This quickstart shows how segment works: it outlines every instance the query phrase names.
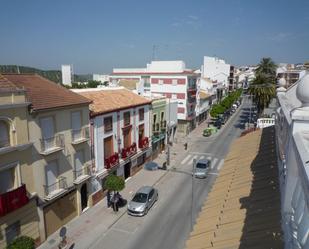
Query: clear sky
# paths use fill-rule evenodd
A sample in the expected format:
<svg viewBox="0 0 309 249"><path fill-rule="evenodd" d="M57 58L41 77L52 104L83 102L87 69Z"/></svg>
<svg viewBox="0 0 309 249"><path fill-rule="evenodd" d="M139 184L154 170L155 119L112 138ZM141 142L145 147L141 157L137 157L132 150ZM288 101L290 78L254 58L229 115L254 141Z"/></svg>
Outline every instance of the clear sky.
<svg viewBox="0 0 309 249"><path fill-rule="evenodd" d="M16 64L37 67L43 69L60 69L61 64L74 64L74 73L110 73L113 67L143 67L150 62L153 56L158 60L184 60L189 68L199 68L202 63L204 55L217 56L234 65L255 64L263 57L268 56L273 58L275 62L298 63L309 59L309 0L303 0L156 0L82 0L2 0L1 6L0 22L1 26L0 39L0 64Z"/></svg>

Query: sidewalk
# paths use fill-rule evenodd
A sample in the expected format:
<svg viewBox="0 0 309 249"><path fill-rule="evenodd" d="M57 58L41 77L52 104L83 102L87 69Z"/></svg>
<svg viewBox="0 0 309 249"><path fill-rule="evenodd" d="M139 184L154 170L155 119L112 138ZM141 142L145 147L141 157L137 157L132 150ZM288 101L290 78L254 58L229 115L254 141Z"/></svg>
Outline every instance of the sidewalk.
<svg viewBox="0 0 309 249"><path fill-rule="evenodd" d="M107 208L107 202L106 197L94 206L90 208L81 215L75 218L64 226L67 228L67 238L68 246L65 248L72 248L76 249L81 248L88 248L99 238L108 231L109 228L113 226L123 215L126 215L126 207L119 208L119 212L115 213L111 208ZM136 174L127 180L125 189L120 193L126 200L130 200L132 196L141 186L146 185L154 186L168 171L161 170L149 171L142 169ZM169 168L173 166L173 163L178 156L178 153L184 153L184 138L181 138L170 147L170 159L171 164ZM48 237L48 239L37 248L42 249L57 249L60 239L58 230L55 233ZM191 138L202 135L201 131L207 127L207 123L205 122L201 124L193 131L189 135ZM154 160L160 167L166 159L166 153L163 152Z"/></svg>

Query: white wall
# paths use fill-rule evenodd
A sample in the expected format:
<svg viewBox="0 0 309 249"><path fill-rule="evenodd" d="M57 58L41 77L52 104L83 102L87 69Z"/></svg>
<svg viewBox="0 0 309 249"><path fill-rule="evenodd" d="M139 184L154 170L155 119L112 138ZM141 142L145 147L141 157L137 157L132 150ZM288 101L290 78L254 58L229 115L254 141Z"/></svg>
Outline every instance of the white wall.
<svg viewBox="0 0 309 249"><path fill-rule="evenodd" d="M185 69L185 63L182 61L153 61L149 64L147 64L147 72L183 72Z"/></svg>
<svg viewBox="0 0 309 249"><path fill-rule="evenodd" d="M64 85L68 85L71 86L72 80L73 70L71 66L72 65L62 65L62 82Z"/></svg>
<svg viewBox="0 0 309 249"><path fill-rule="evenodd" d="M202 77L209 78L212 80L216 80L226 86L228 86L228 79L230 72L230 64L225 63L225 61L221 59L214 57L212 57L204 56L204 63L202 67Z"/></svg>

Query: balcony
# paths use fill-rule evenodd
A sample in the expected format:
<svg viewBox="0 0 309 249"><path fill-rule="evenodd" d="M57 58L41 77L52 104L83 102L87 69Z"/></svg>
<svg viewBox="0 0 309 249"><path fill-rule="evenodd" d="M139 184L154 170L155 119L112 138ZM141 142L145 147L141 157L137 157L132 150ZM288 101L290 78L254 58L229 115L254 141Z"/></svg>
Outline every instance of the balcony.
<svg viewBox="0 0 309 249"><path fill-rule="evenodd" d="M85 164L81 169L77 169L73 170L74 181L72 182L75 184L79 184L85 181L91 177L91 163L85 163Z"/></svg>
<svg viewBox="0 0 309 249"><path fill-rule="evenodd" d="M64 136L63 134L59 134L53 137L40 139L41 145L41 150L40 154L44 155L48 155L53 153L64 149Z"/></svg>
<svg viewBox="0 0 309 249"><path fill-rule="evenodd" d="M145 149L149 147L149 141L148 137L146 137L142 138L140 141L139 139L139 144L138 145L140 149Z"/></svg>
<svg viewBox="0 0 309 249"><path fill-rule="evenodd" d="M154 135L156 135L160 133L160 124L158 123L154 124L153 123L152 130Z"/></svg>
<svg viewBox="0 0 309 249"><path fill-rule="evenodd" d="M51 200L57 197L63 193L65 192L68 187L67 181L66 177L59 177L57 181L56 182L49 185L43 185L44 189L45 196L44 199L47 200Z"/></svg>
<svg viewBox="0 0 309 249"><path fill-rule="evenodd" d="M126 148L123 148L121 151L121 155L122 159L125 159L135 154L136 154L137 150L136 143L133 143L132 145Z"/></svg>
<svg viewBox="0 0 309 249"><path fill-rule="evenodd" d="M114 153L114 154L109 157L108 157L104 159L105 167L106 169L110 169L114 167L119 164L119 155L118 153Z"/></svg>
<svg viewBox="0 0 309 249"><path fill-rule="evenodd" d="M73 130L71 130L72 142L73 145L78 144L85 142L89 140L89 127L82 127L84 128Z"/></svg>
<svg viewBox="0 0 309 249"><path fill-rule="evenodd" d="M0 195L0 217L5 215L13 211L22 207L28 203L29 199L27 195L26 187L24 183L23 185L11 191L1 194Z"/></svg>
<svg viewBox="0 0 309 249"><path fill-rule="evenodd" d="M162 121L161 122L161 132L165 132L167 127L166 124L167 124L166 120Z"/></svg>

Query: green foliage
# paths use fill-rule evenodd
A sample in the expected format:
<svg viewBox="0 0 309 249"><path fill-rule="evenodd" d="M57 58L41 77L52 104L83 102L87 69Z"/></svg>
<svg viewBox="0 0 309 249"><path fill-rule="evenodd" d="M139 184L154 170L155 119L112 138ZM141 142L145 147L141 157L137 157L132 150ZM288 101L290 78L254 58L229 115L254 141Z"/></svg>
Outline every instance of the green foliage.
<svg viewBox="0 0 309 249"><path fill-rule="evenodd" d="M257 106L258 111L259 115L263 110L264 108L268 106L271 100L271 99L275 97L276 70L276 66L274 62L273 62L271 58L262 58L256 70L256 76L255 78L250 85L248 91L249 94L253 96L253 100Z"/></svg>
<svg viewBox="0 0 309 249"><path fill-rule="evenodd" d="M87 86L87 88L98 88L96 87L102 83L100 81L90 80L89 79Z"/></svg>
<svg viewBox="0 0 309 249"><path fill-rule="evenodd" d="M15 65L0 65L0 74L3 73L28 73L41 75L41 76L50 80L57 83L61 83L62 81L62 74L60 70L42 70L35 68L23 66ZM74 74L74 80L78 82L84 82L92 79L92 75L88 74L82 75L78 75Z"/></svg>
<svg viewBox="0 0 309 249"><path fill-rule="evenodd" d="M33 238L26 236L21 236L17 238L11 243L7 246L7 249L34 249L35 247L35 243Z"/></svg>
<svg viewBox="0 0 309 249"><path fill-rule="evenodd" d="M218 117L218 115L222 114L232 106L234 102L238 100L242 93L242 89L239 89L230 93L218 104L213 105L211 110L210 111L210 115L214 118Z"/></svg>
<svg viewBox="0 0 309 249"><path fill-rule="evenodd" d="M120 191L124 189L125 187L125 183L124 179L118 176L112 174L107 176L104 186L105 188L111 191Z"/></svg>

